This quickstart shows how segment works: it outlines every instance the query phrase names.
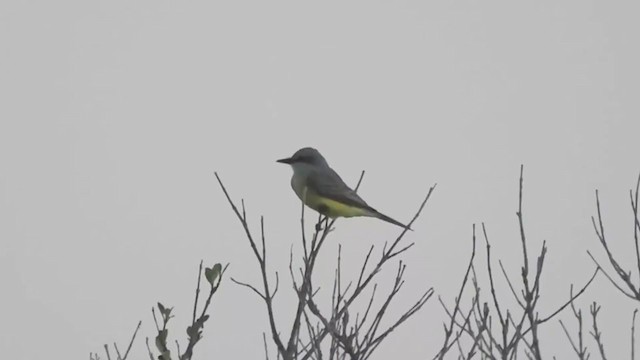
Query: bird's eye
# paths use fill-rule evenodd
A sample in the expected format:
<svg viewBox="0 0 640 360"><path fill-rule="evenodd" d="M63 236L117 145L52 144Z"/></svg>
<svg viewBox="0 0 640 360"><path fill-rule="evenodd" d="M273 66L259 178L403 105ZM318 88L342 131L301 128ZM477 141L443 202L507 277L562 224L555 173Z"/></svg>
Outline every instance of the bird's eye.
<svg viewBox="0 0 640 360"><path fill-rule="evenodd" d="M311 158L307 156L300 156L295 160L298 162L305 163L309 163L311 162Z"/></svg>

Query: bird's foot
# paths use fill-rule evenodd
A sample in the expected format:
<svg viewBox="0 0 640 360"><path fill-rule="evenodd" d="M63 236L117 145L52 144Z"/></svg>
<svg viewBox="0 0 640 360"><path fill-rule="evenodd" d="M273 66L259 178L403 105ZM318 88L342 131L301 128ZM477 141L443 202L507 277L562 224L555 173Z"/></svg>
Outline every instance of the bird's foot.
<svg viewBox="0 0 640 360"><path fill-rule="evenodd" d="M329 217L325 216L324 216L316 223L315 228L316 232L320 232L327 228L328 231L329 223ZM324 223L324 228L323 226Z"/></svg>

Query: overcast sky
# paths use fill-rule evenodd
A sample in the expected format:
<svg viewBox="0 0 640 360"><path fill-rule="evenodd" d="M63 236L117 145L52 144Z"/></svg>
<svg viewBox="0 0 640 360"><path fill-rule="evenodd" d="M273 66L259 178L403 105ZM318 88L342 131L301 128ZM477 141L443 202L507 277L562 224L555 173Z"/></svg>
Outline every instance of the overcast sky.
<svg viewBox="0 0 640 360"><path fill-rule="evenodd" d="M184 344L184 325L189 321L198 261L230 263L228 276L256 284L259 271L244 235L216 183L212 172L218 171L235 200L245 199L254 232L258 230L259 215L265 215L271 269L286 274L291 243L299 243L299 202L289 187L290 169L274 161L304 146L316 146L348 183L355 184L361 170L367 171L360 193L374 207L403 222L410 219L431 184L439 183L423 214L406 240L417 244L404 256L407 266L406 283L394 314L413 303L420 292L431 287L449 303L453 301L470 252L472 223L486 222L495 259L501 258L514 277L518 277L521 254L516 216L519 166L525 164L524 220L532 252L547 240L549 251L542 285L541 313L568 299L569 285L585 283L594 268L586 250L605 260L590 222L595 210L594 189L599 188L610 244L627 268L633 268L633 226L628 193L640 173L640 98L639 2L624 1L402 1L312 4L296 1L30 1L0 1L0 294L0 349L6 359L84 358L107 342L126 343L138 320L143 320L141 335L154 336L150 309L158 300L175 307L174 332ZM268 329L261 299L226 279L214 301L211 318L196 352L197 358L256 359L263 357L262 332ZM344 247L345 272L354 276L368 246L392 239L399 229L375 219L340 220L323 253L315 283L329 287L338 243ZM435 297L380 348L374 359L431 359L441 342L444 313ZM601 326L610 359L628 358L631 314L640 303L624 298L601 276L577 303L585 309L594 299L602 304ZM543 326L541 345L546 358L570 359L571 349L555 319ZM295 295L285 281L276 300L279 325L286 329ZM134 344L133 359L147 357L142 337ZM505 282L499 279L500 295L509 300ZM569 312L560 316L573 325Z"/></svg>

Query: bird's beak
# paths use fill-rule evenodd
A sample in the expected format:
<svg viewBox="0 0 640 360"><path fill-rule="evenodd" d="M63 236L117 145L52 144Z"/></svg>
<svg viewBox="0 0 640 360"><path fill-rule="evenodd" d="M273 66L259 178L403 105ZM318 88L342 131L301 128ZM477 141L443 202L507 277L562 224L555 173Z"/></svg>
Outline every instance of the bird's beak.
<svg viewBox="0 0 640 360"><path fill-rule="evenodd" d="M278 163L291 164L293 162L292 158L283 158L285 159L281 159L277 160Z"/></svg>

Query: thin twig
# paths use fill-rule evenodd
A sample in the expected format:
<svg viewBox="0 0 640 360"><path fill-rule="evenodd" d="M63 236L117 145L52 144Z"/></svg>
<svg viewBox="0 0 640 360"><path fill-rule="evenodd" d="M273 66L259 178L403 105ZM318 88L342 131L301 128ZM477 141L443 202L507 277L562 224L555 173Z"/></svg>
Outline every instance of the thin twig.
<svg viewBox="0 0 640 360"><path fill-rule="evenodd" d="M632 319L631 334L631 360L635 360L635 323L637 314L639 309L635 309L633 313Z"/></svg>
<svg viewBox="0 0 640 360"><path fill-rule="evenodd" d="M135 330L132 336L126 351L123 357L122 356L122 360L126 360L136 336L141 326L142 321L139 321Z"/></svg>
<svg viewBox="0 0 640 360"><path fill-rule="evenodd" d="M148 353L150 360L157 360L154 357L154 356L149 344L149 339L150 338L146 337L145 341L148 352Z"/></svg>
<svg viewBox="0 0 640 360"><path fill-rule="evenodd" d="M262 239L263 250L259 251L247 224L245 207L242 201L242 215L238 210L221 180L216 171L215 176L228 202L242 226L256 258L259 264L262 277L262 283L264 291L264 296L263 298L267 311L272 338L278 349L278 353L284 356L287 350L279 336L279 332L276 327L275 319L272 302L273 299L270 290L267 273L266 264L266 253L264 235ZM261 224L263 224L263 218L261 218Z"/></svg>
<svg viewBox="0 0 640 360"><path fill-rule="evenodd" d="M201 276L202 272L203 264L203 260L201 260L199 266L197 282L197 285L195 295L192 318L192 325L194 325L196 321L196 317L197 307L200 291Z"/></svg>
<svg viewBox="0 0 640 360"><path fill-rule="evenodd" d="M598 327L597 320L597 316L601 308L595 301L590 307L590 311L592 316L592 325L593 329L591 333L598 346L599 352L601 356L602 360L606 360L607 359L605 355L604 346L602 342L602 335Z"/></svg>
<svg viewBox="0 0 640 360"><path fill-rule="evenodd" d="M444 359L445 353L449 350L450 346L449 340L452 334L456 316L459 310L462 297L465 288L471 271L473 266L473 262L475 257L476 251L476 241L475 224L473 224L472 229L472 251L464 277L461 286L455 299L455 303L453 311L450 317L450 322L448 326L445 326L445 337L442 348L439 351L434 358L440 360ZM459 333L457 337L458 338L460 337Z"/></svg>

